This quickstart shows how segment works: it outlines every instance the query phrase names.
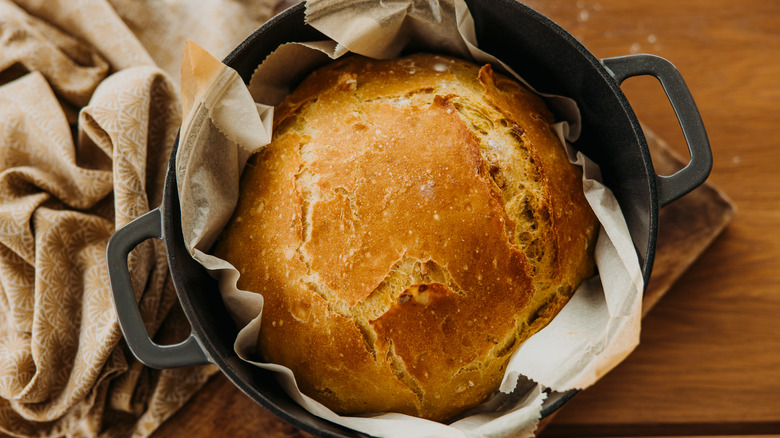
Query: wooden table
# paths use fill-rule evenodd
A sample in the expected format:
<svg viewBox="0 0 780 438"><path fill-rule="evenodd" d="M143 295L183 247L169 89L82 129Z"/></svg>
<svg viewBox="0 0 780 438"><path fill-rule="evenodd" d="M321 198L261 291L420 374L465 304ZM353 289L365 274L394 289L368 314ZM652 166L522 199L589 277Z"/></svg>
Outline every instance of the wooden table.
<svg viewBox="0 0 780 438"><path fill-rule="evenodd" d="M660 55L677 64L692 91L708 129L715 165L709 181L721 190L736 204L737 214L725 230L678 279L675 283L644 319L641 344L631 356L596 385L578 395L551 420L540 436L679 436L780 434L780 263L780 61L780 2L769 0L730 1L724 0L531 0L526 3L560 23L600 58L646 51ZM219 376L157 432L159 437L262 436L290 437L303 435L259 408ZM622 86L644 124L668 142L679 155L687 156L679 126L662 91L653 78L631 78ZM677 214L693 223L705 212L695 209Z"/></svg>

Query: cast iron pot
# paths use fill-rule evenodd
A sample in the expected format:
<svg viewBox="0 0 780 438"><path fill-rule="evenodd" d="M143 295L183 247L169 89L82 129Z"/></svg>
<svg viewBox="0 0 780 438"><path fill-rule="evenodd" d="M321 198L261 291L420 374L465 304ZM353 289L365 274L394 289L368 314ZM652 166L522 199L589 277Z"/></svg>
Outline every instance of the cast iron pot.
<svg viewBox="0 0 780 438"><path fill-rule="evenodd" d="M691 191L706 180L712 165L712 157L705 129L695 104L680 74L672 64L662 58L643 54L604 59L598 59L568 33L546 17L514 0L466 0L474 19L479 47L508 64L539 91L571 97L577 101L582 114L582 135L574 145L600 165L604 182L612 190L624 213L639 259L646 285L652 269L656 240L659 208ZM237 331L221 300L215 280L188 254L183 241L175 172L176 142L169 162L162 205L117 231L110 240L107 250L111 285L122 331L130 350L143 363L154 368L168 368L213 363L240 389L258 403L289 423L312 434L328 437L359 436L363 435L312 415L295 403L281 388L273 375L239 359L232 348ZM134 295L126 262L128 253L148 237L162 239L165 243L171 275L182 307L192 327L191 335L180 344L161 346L151 341L143 324ZM642 128L619 85L625 78L649 74L658 78L676 113L691 155L688 165L671 177L655 174ZM224 60L247 82L257 65L282 43L325 39L323 35L304 23L304 4L298 4L273 18L255 31ZM546 417L571 398L576 391L550 394L541 414Z"/></svg>

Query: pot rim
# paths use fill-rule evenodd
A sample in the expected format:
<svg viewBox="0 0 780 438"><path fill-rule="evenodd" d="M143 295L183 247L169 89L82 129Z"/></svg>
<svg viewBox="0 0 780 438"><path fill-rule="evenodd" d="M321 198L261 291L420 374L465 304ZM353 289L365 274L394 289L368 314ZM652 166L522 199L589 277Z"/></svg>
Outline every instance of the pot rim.
<svg viewBox="0 0 780 438"><path fill-rule="evenodd" d="M161 206L163 231L172 278L183 310L192 327L192 333L208 357L232 383L251 398L280 418L298 428L326 437L355 436L366 436L361 433L336 425L332 428L322 428L303 419L281 406L275 399L268 397L251 382L241 378L233 361L235 354L232 350L216 342L211 334L207 333L201 320L202 315L197 314L182 272L177 268L181 255L175 252L176 246L183 246L175 168L179 137L177 137L172 149L165 180L163 202ZM546 16L514 0L492 0L507 7L514 8L550 29L559 37L577 51L593 70L597 72L613 93L631 126L650 188L649 199L648 236L646 254L641 268L646 285L652 269L655 251L659 207L656 189L655 173L643 131L626 97L604 64L569 33ZM270 19L239 44L222 62L234 68L239 64L259 39L273 37L269 35L274 29L301 14L305 7L304 3L298 3ZM561 393L554 393L546 400L542 410L542 419L548 416L569 401L579 391L574 390ZM245 82L249 81L250 70L237 68ZM477 0L467 0L468 4Z"/></svg>

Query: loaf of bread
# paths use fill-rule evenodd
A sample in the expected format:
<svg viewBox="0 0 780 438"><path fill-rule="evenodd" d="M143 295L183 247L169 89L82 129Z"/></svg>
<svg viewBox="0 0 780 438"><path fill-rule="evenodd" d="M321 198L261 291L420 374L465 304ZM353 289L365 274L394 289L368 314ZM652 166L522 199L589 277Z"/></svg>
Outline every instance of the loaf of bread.
<svg viewBox="0 0 780 438"><path fill-rule="evenodd" d="M526 339L547 324L564 305L580 282L595 272L592 251L598 224L584 197L580 171L569 163L564 149L550 127L554 117L541 99L513 80L466 61L437 55L416 54L385 62L350 55L313 72L275 110L273 142L251 158L241 178L239 203L214 252L240 270L239 288L263 294L264 304L258 350L265 361L291 368L301 391L341 414L399 412L443 421L477 404L497 389L511 354Z"/></svg>

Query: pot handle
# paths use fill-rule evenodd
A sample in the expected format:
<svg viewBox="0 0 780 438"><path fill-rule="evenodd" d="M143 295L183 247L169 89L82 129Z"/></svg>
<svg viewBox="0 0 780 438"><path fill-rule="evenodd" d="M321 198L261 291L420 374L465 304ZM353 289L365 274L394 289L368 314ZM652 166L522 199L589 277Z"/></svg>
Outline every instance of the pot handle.
<svg viewBox="0 0 780 438"><path fill-rule="evenodd" d="M128 253L147 238L162 239L162 217L159 207L132 221L114 233L107 244L107 259L111 289L120 327L129 348L135 357L144 364L153 368L172 368L199 365L209 363L208 357L192 333L181 343L162 346L152 341L144 324L136 299L127 263Z"/></svg>
<svg viewBox="0 0 780 438"><path fill-rule="evenodd" d="M671 176L656 175L656 184L659 202L661 207L681 197L700 185L705 181L711 171L713 160L707 134L702 119L692 96L680 73L672 63L662 57L646 54L636 54L602 59L601 61L619 84L629 77L644 75L651 75L659 80L673 108L679 122L690 153L690 162L683 168Z"/></svg>

